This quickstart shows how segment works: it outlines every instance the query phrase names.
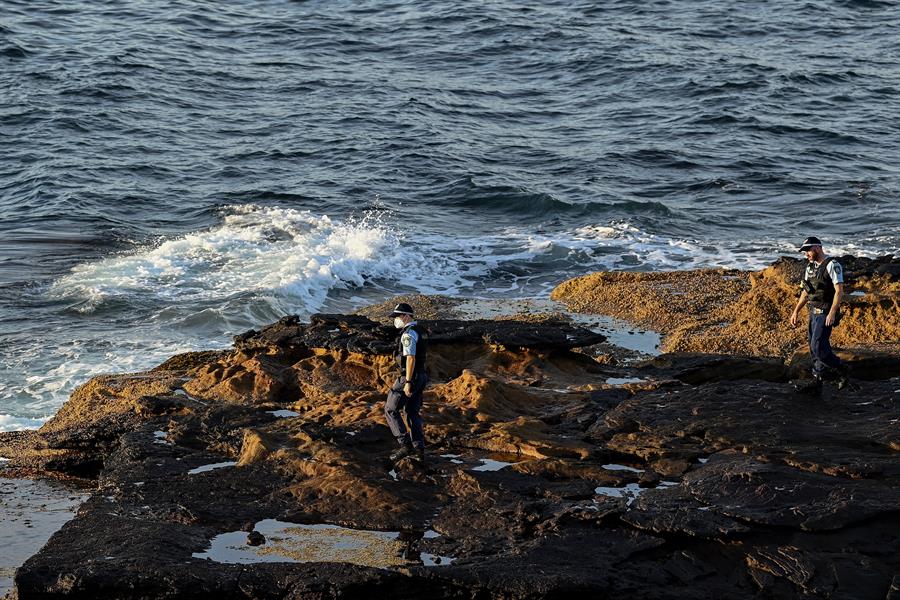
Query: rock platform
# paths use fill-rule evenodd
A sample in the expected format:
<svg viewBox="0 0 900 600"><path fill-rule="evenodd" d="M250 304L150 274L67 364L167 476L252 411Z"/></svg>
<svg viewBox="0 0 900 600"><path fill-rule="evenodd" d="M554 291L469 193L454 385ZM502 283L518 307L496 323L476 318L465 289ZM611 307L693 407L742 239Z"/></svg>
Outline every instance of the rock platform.
<svg viewBox="0 0 900 600"><path fill-rule="evenodd" d="M897 598L900 578L900 352L878 346L841 352L854 369L854 389L827 388L822 399L803 396L790 384L808 368L802 353L784 357L679 352L624 366L600 362L580 350L603 342L603 336L565 321L504 321L435 319L423 323L429 332L429 385L423 413L429 447L425 465L406 458L393 466L387 457L396 446L383 420L383 399L395 373L391 355L396 332L362 315L316 315L306 323L293 316L236 337L231 350L182 354L147 372L96 377L76 390L60 412L38 431L0 433L3 476L54 476L88 482L94 490L75 516L14 574L19 598L546 598ZM397 532L396 539L343 560L318 561L312 545L290 554L296 562L262 562L280 541L253 529L271 519L299 525L337 525L352 530ZM208 552L218 535L246 531L260 560L222 563Z"/></svg>

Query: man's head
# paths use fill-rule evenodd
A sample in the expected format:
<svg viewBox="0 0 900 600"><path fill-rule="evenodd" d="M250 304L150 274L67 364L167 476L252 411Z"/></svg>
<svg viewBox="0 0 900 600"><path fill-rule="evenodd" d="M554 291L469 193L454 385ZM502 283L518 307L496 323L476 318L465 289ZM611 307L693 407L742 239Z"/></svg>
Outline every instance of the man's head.
<svg viewBox="0 0 900 600"><path fill-rule="evenodd" d="M801 252L805 253L807 260L811 262L820 262L824 257L824 253L821 241L816 236L810 236L804 240L799 250Z"/></svg>
<svg viewBox="0 0 900 600"><path fill-rule="evenodd" d="M390 316L394 317L394 325L397 329L401 329L406 325L414 320L412 307L406 303L399 303L390 314Z"/></svg>

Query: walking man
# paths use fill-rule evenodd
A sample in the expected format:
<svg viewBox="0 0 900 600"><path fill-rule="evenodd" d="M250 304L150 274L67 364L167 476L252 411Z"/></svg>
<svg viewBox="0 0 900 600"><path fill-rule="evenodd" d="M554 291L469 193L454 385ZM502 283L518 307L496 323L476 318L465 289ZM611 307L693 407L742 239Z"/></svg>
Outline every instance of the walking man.
<svg viewBox="0 0 900 600"><path fill-rule="evenodd" d="M417 459L424 460L424 442L423 422L420 415L427 378L425 371L427 352L427 340L415 321L412 307L406 303L399 303L391 313L394 318L394 325L400 332L395 358L400 369L399 375L389 391L385 406L385 413L387 422L400 447L389 456L392 461L397 461L407 456L414 454ZM401 410L405 413L407 423L402 419Z"/></svg>
<svg viewBox="0 0 900 600"><path fill-rule="evenodd" d="M821 392L823 380L829 370L836 372L837 388L842 389L847 383L846 370L838 357L833 353L830 343L831 330L840 320L840 305L843 294L843 273L841 265L833 258L825 255L821 241L816 237L807 237L799 249L805 253L808 263L806 267L802 284L803 290L790 318L791 325L796 326L799 320L799 311L809 302L808 339L811 356L814 385L809 391L816 393Z"/></svg>

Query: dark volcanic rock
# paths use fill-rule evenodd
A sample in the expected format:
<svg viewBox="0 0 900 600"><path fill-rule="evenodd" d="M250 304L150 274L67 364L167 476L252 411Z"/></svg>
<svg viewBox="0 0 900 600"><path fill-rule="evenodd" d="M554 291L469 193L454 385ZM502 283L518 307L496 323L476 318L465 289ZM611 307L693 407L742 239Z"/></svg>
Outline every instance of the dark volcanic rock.
<svg viewBox="0 0 900 600"><path fill-rule="evenodd" d="M259 546L265 544L266 540L265 536L260 533L256 531L253 531L248 534L246 542L248 546Z"/></svg>
<svg viewBox="0 0 900 600"><path fill-rule="evenodd" d="M792 588L812 597L835 597L834 590L843 588L854 591L843 596L848 598L865 597L877 597L884 590L884 579L882 574L859 568L867 563L866 557L858 553L837 550L825 551L809 548L800 548L791 545L759 547L747 556L747 566L754 580L764 592L773 593L780 589L787 590Z"/></svg>
<svg viewBox="0 0 900 600"><path fill-rule="evenodd" d="M673 378L689 384L697 384L718 381L732 381L744 379L784 382L796 376L796 372L793 371L777 358L749 357L726 355L715 355L692 353L663 354L644 363L639 367L641 372L656 378Z"/></svg>
<svg viewBox="0 0 900 600"><path fill-rule="evenodd" d="M874 350L854 348L855 349L837 349L836 353L850 370L850 374L853 379L861 379L873 381L900 377L900 351L892 354ZM805 375L811 367L811 359L808 348L803 348L791 356L786 363L795 374L799 369L803 369Z"/></svg>
<svg viewBox="0 0 900 600"><path fill-rule="evenodd" d="M764 462L730 451L715 456L705 465L692 471L685 477L684 484L692 496L709 506L714 506L716 512L748 522L769 526L794 527L809 531L818 531L839 529L856 522L900 510L900 489L879 479L856 479L804 472L780 463Z"/></svg>
<svg viewBox="0 0 900 600"><path fill-rule="evenodd" d="M395 349L396 330L379 324L363 316L353 315L319 314L312 316L309 324L302 324L297 317L287 317L259 331L252 330L234 337L237 348L274 346L278 347L299 346L373 354L392 354ZM573 348L593 345L605 341L607 337L568 323L536 323L517 321L473 320L431 320L419 322L427 332L430 344L487 344L506 347L567 350Z"/></svg>
<svg viewBox="0 0 900 600"><path fill-rule="evenodd" d="M721 539L750 531L749 527L737 520L725 515L714 505L703 504L691 495L684 486L677 488L663 488L648 491L636 500L633 508L622 517L624 521L640 529L660 534L681 534L702 538Z"/></svg>
<svg viewBox="0 0 900 600"><path fill-rule="evenodd" d="M887 600L895 600L900 597L900 575L894 575L893 579L888 593Z"/></svg>
<svg viewBox="0 0 900 600"><path fill-rule="evenodd" d="M482 557L476 560L425 573L437 579L449 579L461 587L478 590L491 590L495 597L532 598L561 597L568 595L592 594L600 590L621 593L632 587L643 577L650 576L647 589L652 589L666 580L662 574L653 575L647 565L633 559L640 553L657 548L665 544L662 539L635 531L611 529L607 530L572 529L558 536L543 537L524 544L516 553L505 556Z"/></svg>
<svg viewBox="0 0 900 600"><path fill-rule="evenodd" d="M868 375L855 390L832 390L816 402L798 396L787 380L795 369L774 360L702 355L667 355L623 375L651 379L627 388L606 386L607 368L572 349L595 342L595 334L554 324L436 321L428 322L433 346L424 414L429 445L427 463L387 460L396 445L384 423L382 401L392 378L393 332L359 316L319 315L308 325L291 318L237 338L233 351L181 355L146 373L96 378L77 390L62 411L39 431L0 434L0 454L9 473L40 469L92 479L97 489L75 517L16 572L19 598L456 598L511 599L620 597L653 598L886 598L900 567L900 444L897 381L875 367L879 354L865 355ZM329 524L352 528L356 537L335 556L320 553L337 539L331 529L296 530L309 544L294 546L264 528L272 519L295 524ZM286 562L230 564L210 550L222 534L234 535L232 547ZM374 530L398 532L395 538L370 545Z"/></svg>

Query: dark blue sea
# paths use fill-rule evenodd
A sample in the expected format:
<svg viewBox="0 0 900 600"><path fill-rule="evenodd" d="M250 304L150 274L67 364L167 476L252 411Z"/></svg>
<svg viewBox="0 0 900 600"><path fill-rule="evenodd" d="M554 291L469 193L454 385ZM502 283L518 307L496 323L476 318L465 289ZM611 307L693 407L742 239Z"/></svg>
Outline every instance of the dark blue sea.
<svg viewBox="0 0 900 600"><path fill-rule="evenodd" d="M650 270L720 266L755 268L794 251L803 236L823 237L827 251L871 256L897 252L900 245L900 6L875 0L745 1L732 0L541 2L328 1L0 0L0 430L37 426L56 411L75 386L96 373L144 369L181 350L225 347L233 334L289 314L349 309L399 293L419 292L481 297L539 296L567 277L603 269Z"/></svg>

